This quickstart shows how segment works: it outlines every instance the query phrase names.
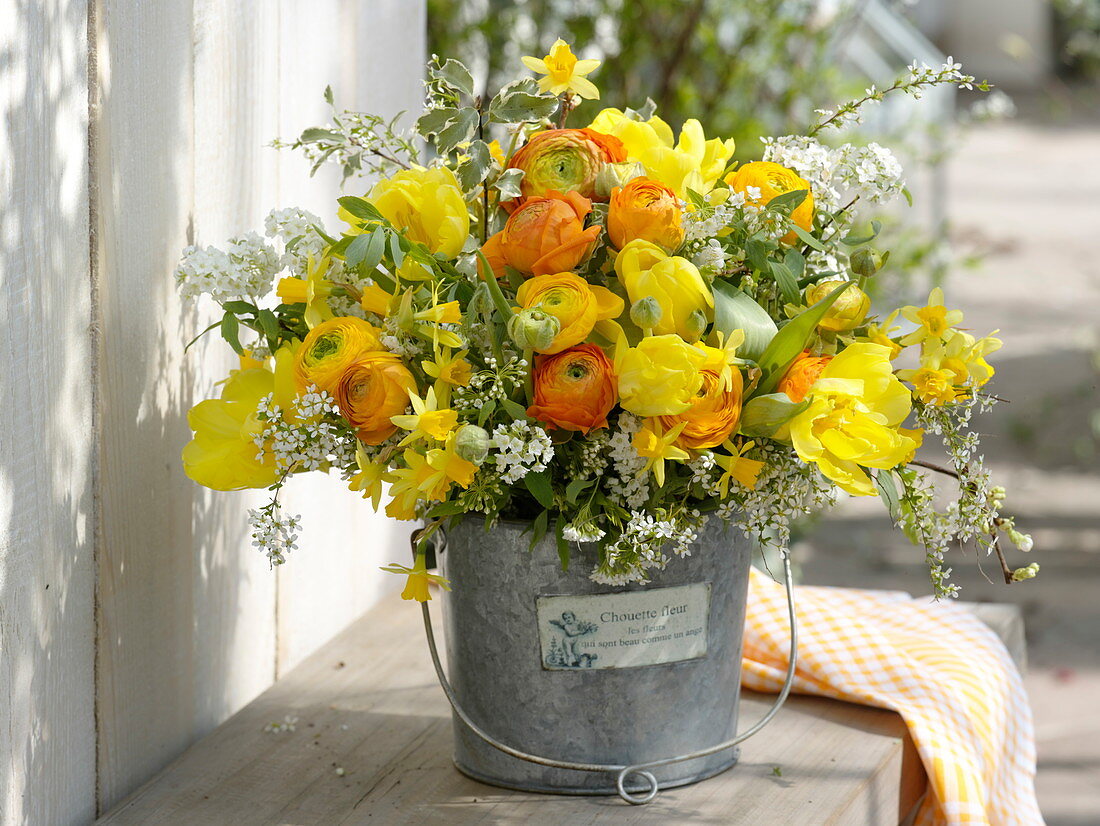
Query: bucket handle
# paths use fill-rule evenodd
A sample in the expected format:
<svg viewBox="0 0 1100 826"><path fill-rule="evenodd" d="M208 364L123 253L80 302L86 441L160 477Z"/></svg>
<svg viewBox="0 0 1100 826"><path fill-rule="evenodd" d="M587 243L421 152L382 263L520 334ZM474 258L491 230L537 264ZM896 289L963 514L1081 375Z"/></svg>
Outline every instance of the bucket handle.
<svg viewBox="0 0 1100 826"><path fill-rule="evenodd" d="M520 760L549 767L577 771L617 773L616 785L619 795L625 802L636 805L647 804L656 798L659 788L655 775L648 770L708 756L734 747L760 731L771 721L783 705L791 690L796 670L798 637L789 551L785 549L782 554L791 638L789 661L784 683L774 703L758 722L745 731L720 744L687 754L644 763L628 765L581 763L547 758L527 753L500 742L484 731L472 720L461 706L455 693L444 672L438 652L427 602L421 603L425 632L432 661L440 684L453 711L472 732L491 747ZM625 781L632 776L644 780L648 787L644 792L627 790Z"/></svg>

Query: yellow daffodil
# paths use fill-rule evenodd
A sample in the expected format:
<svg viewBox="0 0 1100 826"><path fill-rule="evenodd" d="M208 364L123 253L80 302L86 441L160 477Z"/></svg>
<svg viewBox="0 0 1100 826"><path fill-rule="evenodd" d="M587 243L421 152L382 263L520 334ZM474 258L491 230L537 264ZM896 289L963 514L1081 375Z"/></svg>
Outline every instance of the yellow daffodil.
<svg viewBox="0 0 1100 826"><path fill-rule="evenodd" d="M366 453L362 446L358 444L356 454L356 464L360 470L349 479L349 491L361 491L363 498L371 500L373 509L377 511L382 493L382 483L388 479L388 467L385 462L372 460Z"/></svg>
<svg viewBox="0 0 1100 826"><path fill-rule="evenodd" d="M360 306L365 312L373 314L385 319L390 315L395 296L384 289L376 283L372 283L361 288L362 296L360 300Z"/></svg>
<svg viewBox="0 0 1100 826"><path fill-rule="evenodd" d="M891 337L901 328L894 323L901 310L895 310L880 322L875 322L868 324L865 336L857 338L856 341L878 344L889 348L891 361L895 359L905 348Z"/></svg>
<svg viewBox="0 0 1100 826"><path fill-rule="evenodd" d="M439 407L436 390L430 387L422 400L413 390L409 394L414 413L392 416L391 422L401 428L410 432L399 444L403 446L421 439L444 441L457 426L458 418L457 412L452 409Z"/></svg>
<svg viewBox="0 0 1100 826"><path fill-rule="evenodd" d="M722 498L725 499L728 495L730 482L735 481L744 487L751 489L755 488L759 474L764 466L764 462L747 458L745 454L755 445L753 441L746 442L738 447L729 441L725 441L722 446L729 451L729 455L714 454L715 462L724 472L718 480Z"/></svg>
<svg viewBox="0 0 1100 826"><path fill-rule="evenodd" d="M682 422L664 432L658 419L647 419L640 430L634 435L633 444L638 454L648 460L642 472L652 470L659 486L663 486L665 479L665 461L670 460L683 462L690 458L690 453L674 444L688 422Z"/></svg>
<svg viewBox="0 0 1100 826"><path fill-rule="evenodd" d="M277 287L277 295L284 304L304 303L306 307L303 318L310 329L335 316L328 303L328 299L337 285L323 277L328 273L331 260L327 255L315 262L311 254L308 259L307 270L307 278L287 277L280 280Z"/></svg>
<svg viewBox="0 0 1100 826"><path fill-rule="evenodd" d="M702 369L718 373L722 380L723 389L728 390L733 386L734 380L733 373L739 370L740 361L737 355L738 348L744 343L745 337L744 330L739 329L732 331L727 337L721 330L716 333L718 347L701 344L697 344L707 357Z"/></svg>
<svg viewBox="0 0 1100 826"><path fill-rule="evenodd" d="M428 465L426 456L412 449L408 449L402 454L406 467L393 470L390 475L390 488L391 500L387 505L385 511L388 516L400 520L412 520L417 517L416 507L419 502L425 499L424 486L431 487L430 478L437 472Z"/></svg>
<svg viewBox="0 0 1100 826"><path fill-rule="evenodd" d="M418 553L415 558L413 567L396 564L382 566L381 570L391 573L404 574L408 577L406 585L401 595L401 599L422 602L431 601L429 584L436 584L444 590L450 591L451 587L447 579L439 575L429 573L426 568L426 555Z"/></svg>
<svg viewBox="0 0 1100 826"><path fill-rule="evenodd" d="M876 492L870 478L863 468L889 469L908 461L916 447L916 440L898 430L910 411L912 403L910 393L892 372L889 348L869 343L854 343L829 362L809 391L810 406L791 420L789 427L792 444L802 461L816 463L823 474L852 495L872 496Z"/></svg>
<svg viewBox="0 0 1100 826"><path fill-rule="evenodd" d="M898 378L913 385L914 395L924 403L934 405L948 404L968 395L971 389L982 387L992 376L995 370L984 358L1001 347L1001 341L991 335L979 340L964 331L948 328L940 339L927 339L923 344L919 368L897 371Z"/></svg>
<svg viewBox="0 0 1100 826"><path fill-rule="evenodd" d="M445 384L453 386L464 386L468 385L472 376L472 365L464 358L468 354L468 350L453 351L449 348L435 351L434 360L422 362L422 368L426 374Z"/></svg>
<svg viewBox="0 0 1100 826"><path fill-rule="evenodd" d="M452 432L447 438L444 447L430 450L427 454L428 465L435 471L435 476L429 479L433 498L442 500L453 482L467 489L472 482L478 466L458 455L456 434Z"/></svg>
<svg viewBox="0 0 1100 826"><path fill-rule="evenodd" d="M240 370L255 369L263 369L267 367L268 359L264 358L259 359L253 358L253 351L246 349L238 356Z"/></svg>
<svg viewBox="0 0 1100 826"><path fill-rule="evenodd" d="M944 295L941 288L935 287L930 294L926 307L906 306L901 309L902 316L907 320L918 325L918 329L902 338L899 342L903 347L930 339L941 339L946 331L963 321L963 313L959 310L948 310L944 305Z"/></svg>
<svg viewBox="0 0 1100 826"><path fill-rule="evenodd" d="M541 91L559 95L565 93L574 93L584 99L599 99L599 92L596 86L585 77L600 66L601 61L593 59L578 60L567 43L559 38L552 46L548 54L542 59L524 55L521 59L525 67L536 73L547 75L539 80L539 87Z"/></svg>
<svg viewBox="0 0 1100 826"><path fill-rule="evenodd" d="M588 127L594 131L615 136L623 142L628 160L642 163L648 177L666 185L681 199L686 199L688 189L704 194L713 189L736 148L734 140L706 139L701 125L695 118L685 121L678 140L674 142L673 132L666 122L655 116L646 121L634 120L619 109L609 108L600 112Z"/></svg>

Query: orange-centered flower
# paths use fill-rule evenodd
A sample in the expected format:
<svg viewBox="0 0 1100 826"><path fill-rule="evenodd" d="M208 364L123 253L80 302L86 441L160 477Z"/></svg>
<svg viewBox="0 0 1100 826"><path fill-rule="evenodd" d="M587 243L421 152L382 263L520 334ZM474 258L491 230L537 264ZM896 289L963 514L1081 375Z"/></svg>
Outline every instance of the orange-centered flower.
<svg viewBox="0 0 1100 826"><path fill-rule="evenodd" d="M548 426L585 433L607 426L607 416L617 401L616 382L612 365L602 350L594 344L585 344L565 350L555 355L537 357L534 370L534 402L528 410L528 415Z"/></svg>

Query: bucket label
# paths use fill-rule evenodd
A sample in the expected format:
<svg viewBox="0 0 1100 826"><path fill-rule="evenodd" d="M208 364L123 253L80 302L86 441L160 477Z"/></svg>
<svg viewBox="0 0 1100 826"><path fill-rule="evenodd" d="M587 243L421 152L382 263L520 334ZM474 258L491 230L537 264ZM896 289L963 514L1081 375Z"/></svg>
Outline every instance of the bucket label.
<svg viewBox="0 0 1100 826"><path fill-rule="evenodd" d="M624 668L669 663L704 657L707 652L707 639L711 583L657 588L629 592L586 595L556 595L538 597L537 608L543 668L553 670Z"/></svg>

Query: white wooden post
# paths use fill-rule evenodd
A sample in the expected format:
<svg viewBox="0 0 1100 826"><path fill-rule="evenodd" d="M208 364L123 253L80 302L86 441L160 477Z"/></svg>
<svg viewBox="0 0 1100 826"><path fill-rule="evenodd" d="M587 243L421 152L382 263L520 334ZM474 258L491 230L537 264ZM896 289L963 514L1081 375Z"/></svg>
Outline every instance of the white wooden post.
<svg viewBox="0 0 1100 826"><path fill-rule="evenodd" d="M213 393L232 362L217 341L183 354L183 343L210 318L179 303L171 273L185 243L221 244L231 235L258 228L269 207L302 205L334 224L339 175L324 172L311 181L304 160L266 146L328 117L320 94L331 82L339 105L387 113L416 108L421 100L425 14L423 0L0 0L0 184L9 196L0 219L0 649L0 823L84 823L116 802L400 582L376 570L383 561L406 559L405 529L377 516L337 480L296 480L286 502L306 520L302 546L277 573L249 543L244 511L258 500L255 494L213 495L183 477L178 453L189 437L185 414L190 404Z"/></svg>

